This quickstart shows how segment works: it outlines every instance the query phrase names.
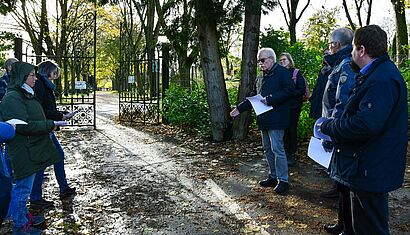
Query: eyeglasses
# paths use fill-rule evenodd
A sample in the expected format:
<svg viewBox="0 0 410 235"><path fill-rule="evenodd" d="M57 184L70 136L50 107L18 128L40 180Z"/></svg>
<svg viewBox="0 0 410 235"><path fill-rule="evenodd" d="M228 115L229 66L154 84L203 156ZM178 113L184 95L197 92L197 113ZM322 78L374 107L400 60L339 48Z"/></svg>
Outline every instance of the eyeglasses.
<svg viewBox="0 0 410 235"><path fill-rule="evenodd" d="M278 60L280 61L286 61L288 59L284 58L282 59Z"/></svg>
<svg viewBox="0 0 410 235"><path fill-rule="evenodd" d="M264 63L266 60L267 59L271 57L266 57L268 58L262 58L257 60L258 63Z"/></svg>
<svg viewBox="0 0 410 235"><path fill-rule="evenodd" d="M36 77L36 74L28 74L28 77L32 76L30 77Z"/></svg>
<svg viewBox="0 0 410 235"><path fill-rule="evenodd" d="M332 42L328 42L328 46L331 47L329 46L334 46L337 42L338 41L330 41Z"/></svg>

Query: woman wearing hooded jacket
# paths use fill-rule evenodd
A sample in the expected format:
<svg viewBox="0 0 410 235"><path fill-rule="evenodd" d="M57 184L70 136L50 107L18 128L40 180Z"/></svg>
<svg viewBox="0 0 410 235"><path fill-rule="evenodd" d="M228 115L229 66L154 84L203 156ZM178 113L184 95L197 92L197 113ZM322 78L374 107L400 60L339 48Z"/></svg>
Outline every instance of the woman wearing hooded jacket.
<svg viewBox="0 0 410 235"><path fill-rule="evenodd" d="M43 108L46 118L56 121L66 120L72 117L74 113L68 114L64 114L57 110L55 95L54 94L55 86L51 81L59 78L60 73L60 69L56 63L50 60L46 60L38 64L37 74L38 80L33 88L36 96ZM65 172L64 163L64 152L58 140L53 132L51 132L50 137L57 149L60 156L60 161L54 165L54 171L60 191L60 198L62 199L76 194L76 190L68 185ZM33 188L30 198L30 204L35 207L42 208L52 207L54 202L45 200L42 196L42 186L44 174L44 169L37 173L34 181Z"/></svg>
<svg viewBox="0 0 410 235"><path fill-rule="evenodd" d="M12 189L9 213L13 221L13 234L41 234L41 230L30 226L32 225L27 216L27 208L26 204L32 189L33 183L36 173L42 169L59 161L60 159L57 151L48 134L56 128L57 123L51 120L47 120L42 109L41 105L34 96L33 88L37 80L35 70L35 66L24 62L17 62L12 65L11 80L8 86L8 90L0 105L0 114L4 120L17 119L22 120L28 124L16 125L16 130L15 137L8 141L8 152L13 170L14 184Z"/></svg>

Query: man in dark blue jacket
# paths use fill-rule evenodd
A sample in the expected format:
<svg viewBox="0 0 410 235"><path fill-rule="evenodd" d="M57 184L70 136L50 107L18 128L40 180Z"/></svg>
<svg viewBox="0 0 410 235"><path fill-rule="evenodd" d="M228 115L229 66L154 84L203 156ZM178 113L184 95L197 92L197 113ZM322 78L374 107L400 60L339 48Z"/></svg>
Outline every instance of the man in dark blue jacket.
<svg viewBox="0 0 410 235"><path fill-rule="evenodd" d="M349 96L350 91L355 82L355 75L350 66L352 48L353 32L351 29L345 28L338 28L332 32L329 43L329 48L330 54L325 56L325 59L333 69L328 77L328 79L323 97L322 116L328 118L339 118L343 111ZM346 235L353 234L353 229L351 221L350 196L350 189L344 185L336 182L334 182L334 186L331 190L323 192L319 195L329 198L334 197L339 197L338 218L338 223L334 224L326 224L324 227L327 232L334 234L338 234L343 231ZM330 141L325 141L324 144L325 149L331 150L333 146Z"/></svg>
<svg viewBox="0 0 410 235"><path fill-rule="evenodd" d="M263 77L256 84L256 92L264 98L260 101L274 108L257 116L257 121L262 134L263 149L270 169L269 177L265 180L258 182L263 187L274 187L274 191L279 194L285 193L289 189L288 178L288 166L283 141L284 131L289 125L290 108L289 101L292 97L294 88L291 71L277 64L275 52L270 48L262 48L258 53L258 62L263 73ZM251 102L247 99L239 104L235 109L231 111L231 116L235 117L241 113L252 108Z"/></svg>
<svg viewBox="0 0 410 235"><path fill-rule="evenodd" d="M389 58L387 52L387 35L379 26L370 25L359 29L355 32L353 44L352 60L351 64L353 71L357 72L356 82L349 97L342 114L339 118L329 119L320 124L320 130L331 137L335 145L335 150L331 162L331 177L338 182L350 188L350 196L354 234L389 234L388 219L388 193L402 186L406 162L408 117L407 94L406 85L402 76L397 68Z"/></svg>

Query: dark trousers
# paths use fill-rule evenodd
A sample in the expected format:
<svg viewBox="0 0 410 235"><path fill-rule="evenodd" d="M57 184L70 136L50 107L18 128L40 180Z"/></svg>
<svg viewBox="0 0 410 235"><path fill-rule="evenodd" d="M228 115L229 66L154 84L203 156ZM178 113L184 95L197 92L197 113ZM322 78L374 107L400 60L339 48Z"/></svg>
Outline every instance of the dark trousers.
<svg viewBox="0 0 410 235"><path fill-rule="evenodd" d="M364 234L381 235L389 234L388 217L388 193L378 193L359 191L355 190L351 190L350 197L351 195L353 222L354 233L360 235Z"/></svg>
<svg viewBox="0 0 410 235"><path fill-rule="evenodd" d="M290 110L290 123L289 127L285 130L284 139L284 144L285 150L287 157L292 156L296 153L297 149L297 131L298 123L301 111L301 107L292 107Z"/></svg>
<svg viewBox="0 0 410 235"><path fill-rule="evenodd" d="M351 206L350 195L350 188L340 183L336 182L336 187L339 193L339 200L338 219L338 223L341 228L343 228L343 232L347 235L354 234L352 222Z"/></svg>

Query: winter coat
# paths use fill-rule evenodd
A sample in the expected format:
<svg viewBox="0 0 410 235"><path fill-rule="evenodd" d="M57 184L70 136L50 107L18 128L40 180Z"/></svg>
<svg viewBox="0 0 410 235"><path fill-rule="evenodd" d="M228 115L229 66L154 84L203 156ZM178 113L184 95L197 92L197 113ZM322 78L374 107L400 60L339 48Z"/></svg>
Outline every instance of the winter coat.
<svg viewBox="0 0 410 235"><path fill-rule="evenodd" d="M41 105L33 95L21 88L28 75L35 67L30 64L22 62L17 62L12 65L11 81L8 86L8 91L4 97L0 107L0 113L4 120L17 119L27 122L27 125L20 124L16 126L16 133L14 138L8 141L8 151L14 172L14 179L21 179L33 174L46 167L61 160L49 134L54 129L54 122L46 119Z"/></svg>
<svg viewBox="0 0 410 235"><path fill-rule="evenodd" d="M0 122L0 143L2 143L8 140L13 138L15 134L15 131L13 127L9 124L4 122Z"/></svg>
<svg viewBox="0 0 410 235"><path fill-rule="evenodd" d="M407 94L406 85L402 76L399 71L386 54L374 61L364 75L359 75L353 88L344 110L340 118L330 119L321 124L321 131L331 137L335 145L335 149L331 162L331 178L353 189L371 192L377 192L386 193L402 186L406 164L408 117Z"/></svg>
<svg viewBox="0 0 410 235"><path fill-rule="evenodd" d="M49 119L56 121L61 121L63 118L63 113L57 110L56 101L55 97L54 92L48 85L47 87L47 82L48 78L45 77L40 75L36 75L38 79L33 89L35 91L35 95L41 104L43 108L46 118Z"/></svg>
<svg viewBox="0 0 410 235"><path fill-rule="evenodd" d="M346 102L349 96L350 89L354 84L354 79L355 75L350 67L351 56L352 46L349 45L336 53L332 55L325 56L325 60L333 67L332 71L328 78L323 97L322 110L322 117L339 117L343 110Z"/></svg>
<svg viewBox="0 0 410 235"><path fill-rule="evenodd" d="M267 99L267 105L273 106L273 109L261 114L257 116L257 122L260 130L281 130L286 129L289 125L289 118L290 100L294 91L294 84L290 70L275 63L269 72L266 73L260 80L260 85L257 84L255 93L259 94ZM252 108L251 102L247 99L237 106L238 111L241 113Z"/></svg>
<svg viewBox="0 0 410 235"><path fill-rule="evenodd" d="M3 75L0 79L0 101L1 101L5 94L7 90L7 86L10 80L10 75L6 73L6 74Z"/></svg>
<svg viewBox="0 0 410 235"><path fill-rule="evenodd" d="M296 82L293 90L291 99L290 100L290 108L299 108L302 106L303 100L303 95L304 95L306 90L305 79L303 76L302 72L299 70L296 77ZM296 68L290 68L291 76L292 79L293 77L293 73L295 69Z"/></svg>
<svg viewBox="0 0 410 235"><path fill-rule="evenodd" d="M324 92L328 79L329 74L332 72L331 67L327 65L326 65L322 67L321 71L320 71L317 79L316 84L309 99L310 105L310 112L309 116L312 118L317 119L321 117L322 115L322 101Z"/></svg>

